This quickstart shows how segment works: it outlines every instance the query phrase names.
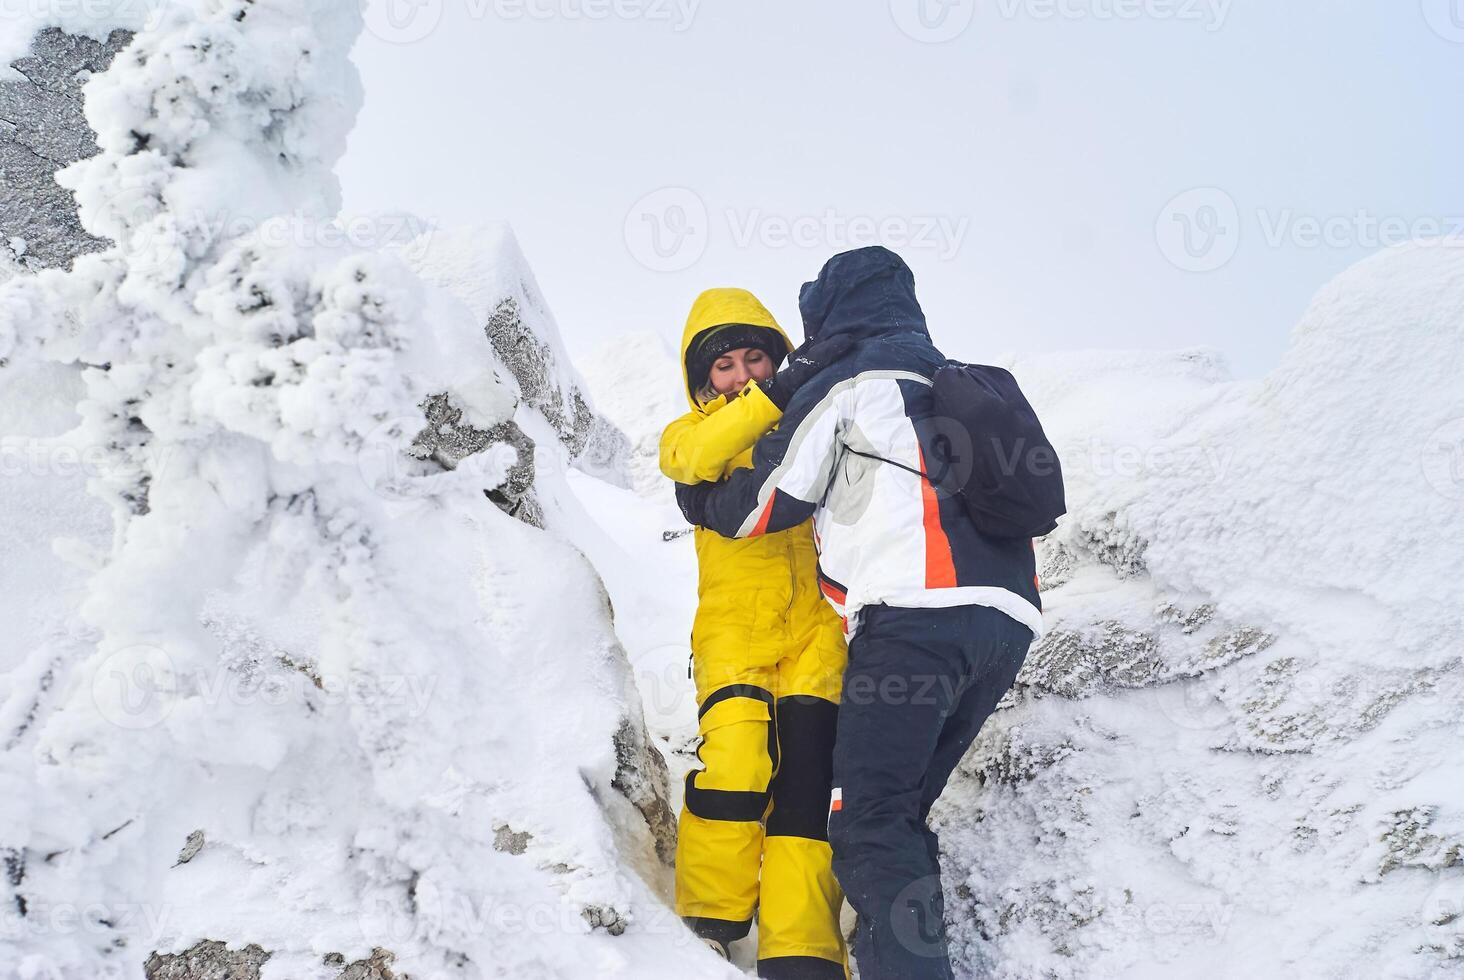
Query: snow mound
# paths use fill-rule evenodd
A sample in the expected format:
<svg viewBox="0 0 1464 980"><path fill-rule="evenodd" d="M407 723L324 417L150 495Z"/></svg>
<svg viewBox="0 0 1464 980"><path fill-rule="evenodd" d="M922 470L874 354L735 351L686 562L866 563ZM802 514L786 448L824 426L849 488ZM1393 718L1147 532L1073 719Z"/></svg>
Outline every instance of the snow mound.
<svg viewBox="0 0 1464 980"><path fill-rule="evenodd" d="M420 977L717 976L718 967L659 899L673 838L664 767L649 738L603 584L559 525L567 452L534 454L548 532L512 518L483 498L512 482L521 453L509 438L447 462L420 449L435 404L476 428L553 426L494 348L470 302L418 276L399 255L325 243L340 197L331 172L362 94L347 54L362 25L359 9L326 0L199 0L164 6L84 93L100 154L62 170L88 232L116 246L0 286L0 419L45 465L6 487L4 521L33 581L6 570L7 604L0 766L0 977L109 977L218 975L331 978L390 968ZM82 449L90 466L63 481L58 446ZM64 526L74 540L56 557L51 543ZM543 350L558 342L548 333L522 337Z"/></svg>
<svg viewBox="0 0 1464 980"><path fill-rule="evenodd" d="M1454 575L1464 518L1464 249L1441 244L1399 248L1362 263L1320 292L1280 366L1260 384L1234 384L1204 351L1173 356L1087 354L1023 359L1013 365L1063 454L1072 513L1040 547L1050 634L1033 650L1016 691L985 730L937 809L957 952L966 974L1014 977L1339 975L1438 976L1464 961L1464 899L1456 867L1464 860L1464 767L1456 747L1464 690L1464 603Z"/></svg>

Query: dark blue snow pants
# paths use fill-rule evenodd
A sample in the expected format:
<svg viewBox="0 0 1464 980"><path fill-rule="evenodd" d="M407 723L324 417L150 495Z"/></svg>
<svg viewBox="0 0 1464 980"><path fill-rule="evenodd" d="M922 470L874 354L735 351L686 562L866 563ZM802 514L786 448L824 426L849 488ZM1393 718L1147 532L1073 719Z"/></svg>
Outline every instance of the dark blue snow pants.
<svg viewBox="0 0 1464 980"><path fill-rule="evenodd" d="M853 952L863 980L945 980L952 976L946 944L937 837L926 824L929 811L985 720L1013 683L1032 642L1031 630L995 608L971 605L936 609L894 608L878 604L861 610L858 630L850 644L833 761L834 800L829 818L834 871L859 917Z"/></svg>

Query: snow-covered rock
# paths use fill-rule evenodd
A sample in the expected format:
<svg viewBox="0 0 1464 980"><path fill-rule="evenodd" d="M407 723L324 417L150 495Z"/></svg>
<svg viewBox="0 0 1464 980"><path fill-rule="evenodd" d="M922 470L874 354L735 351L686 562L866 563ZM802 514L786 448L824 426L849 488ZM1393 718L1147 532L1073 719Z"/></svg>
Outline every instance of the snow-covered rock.
<svg viewBox="0 0 1464 980"><path fill-rule="evenodd" d="M1050 634L1032 651L1016 692L982 734L937 809L956 949L966 975L1033 977L1292 975L1430 977L1464 969L1464 907L1458 888L1464 854L1464 772L1457 749L1464 698L1464 597L1456 575L1464 523L1464 249L1441 243L1393 250L1361 264L1321 291L1281 365L1261 383L1235 383L1205 351L1170 357L1092 353L1021 359L1012 364L1064 454L1072 513L1040 547Z"/></svg>
<svg viewBox="0 0 1464 980"><path fill-rule="evenodd" d="M426 282L449 294L485 333L496 357L493 375L465 388L473 397L507 406L515 415L486 430L476 426L444 395L434 396L425 407L431 424L414 440L413 453L451 468L496 442L507 442L519 453L519 463L505 484L489 494L503 509L538 527L546 520L538 494L533 492L535 452L556 452L559 469L566 464L616 485L626 485L630 444L624 434L593 408L585 387L564 350L558 327L510 228L500 223L461 229L432 229L399 245L396 252ZM528 431L544 433L548 438L541 446Z"/></svg>
<svg viewBox="0 0 1464 980"><path fill-rule="evenodd" d="M586 387L564 349L556 321L509 226L500 223L461 229L434 229L406 245L404 253L410 266L426 281L443 288L467 306L476 321L481 323L516 387L519 398L543 416L577 468L618 486L627 484L624 468L630 445L624 435L592 407Z"/></svg>
<svg viewBox="0 0 1464 980"><path fill-rule="evenodd" d="M689 410L677 355L666 334L681 329L674 324L665 332L639 331L606 343L582 359L580 366L599 410L629 438L628 469L631 487L644 496L670 498L672 487L659 470L659 437L666 424Z"/></svg>
<svg viewBox="0 0 1464 980"><path fill-rule="evenodd" d="M116 245L0 286L0 417L50 461L31 482L6 480L3 521L24 564L5 564L0 817L0 977L198 977L233 966L265 977L717 975L716 964L659 900L673 840L664 766L649 738L603 584L569 537L554 531L567 464L594 443L585 410L558 417L586 439L534 459L548 533L503 514L482 496L511 482L520 463L511 439L445 463L418 443L432 399L480 431L515 423L540 445L560 431L548 393L535 400L497 352L467 301L419 276L397 255L323 243L340 201L332 170L361 97L347 54L362 24L358 8L325 0L200 0L161 7L107 71L85 85L86 116L101 152L60 172L88 233ZM81 448L91 462L56 500L56 440ZM74 537L56 558L51 543L62 526Z"/></svg>

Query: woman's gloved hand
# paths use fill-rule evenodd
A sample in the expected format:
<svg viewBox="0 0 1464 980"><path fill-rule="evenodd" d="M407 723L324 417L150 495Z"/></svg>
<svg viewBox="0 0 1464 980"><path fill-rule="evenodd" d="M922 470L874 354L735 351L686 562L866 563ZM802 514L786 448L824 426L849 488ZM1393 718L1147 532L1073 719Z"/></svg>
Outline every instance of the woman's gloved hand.
<svg viewBox="0 0 1464 980"><path fill-rule="evenodd" d="M806 343L792 352L783 368L770 378L760 383L764 393L781 411L785 410L796 391L825 368L842 358L853 346L855 340L845 335L836 335L826 339Z"/></svg>

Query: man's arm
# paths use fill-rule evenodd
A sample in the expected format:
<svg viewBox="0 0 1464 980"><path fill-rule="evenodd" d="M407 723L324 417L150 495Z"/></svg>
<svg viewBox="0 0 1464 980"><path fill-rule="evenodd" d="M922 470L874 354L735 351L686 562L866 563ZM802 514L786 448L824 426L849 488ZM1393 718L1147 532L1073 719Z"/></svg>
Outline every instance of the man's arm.
<svg viewBox="0 0 1464 980"><path fill-rule="evenodd" d="M677 498L689 522L716 531L726 537L752 537L793 527L811 518L829 485L841 448L848 401L852 396L852 382L841 380L836 383L814 383L800 389L789 404L779 429L759 440L754 449L753 468L738 470L722 482L677 487Z"/></svg>

